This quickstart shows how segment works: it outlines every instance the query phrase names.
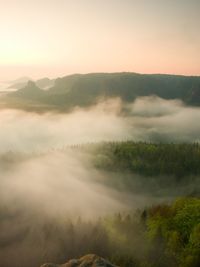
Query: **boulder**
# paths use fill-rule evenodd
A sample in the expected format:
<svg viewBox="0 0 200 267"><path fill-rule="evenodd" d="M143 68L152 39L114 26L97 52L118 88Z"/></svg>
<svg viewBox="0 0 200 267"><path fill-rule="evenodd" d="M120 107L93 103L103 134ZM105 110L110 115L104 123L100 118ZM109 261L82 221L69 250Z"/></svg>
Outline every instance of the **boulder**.
<svg viewBox="0 0 200 267"><path fill-rule="evenodd" d="M117 267L117 266L112 264L108 261L103 258L98 256L94 254L89 254L84 256L79 259L72 259L67 262L68 263L61 264L57 264L47 263L42 265L41 267Z"/></svg>

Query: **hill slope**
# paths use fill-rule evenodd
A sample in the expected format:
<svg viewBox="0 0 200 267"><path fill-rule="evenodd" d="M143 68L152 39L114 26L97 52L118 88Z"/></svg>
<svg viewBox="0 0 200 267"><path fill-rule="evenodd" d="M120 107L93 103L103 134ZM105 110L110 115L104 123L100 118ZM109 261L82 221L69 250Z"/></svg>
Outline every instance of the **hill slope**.
<svg viewBox="0 0 200 267"><path fill-rule="evenodd" d="M143 96L156 95L165 99L175 99L177 98L183 100L186 104L199 105L200 103L199 93L200 89L200 76L188 76L168 75L154 74L150 75L148 74L126 73L92 73L90 74L76 74L56 79L54 86L44 92L40 92L37 96L27 93L26 95L27 86L15 93L11 93L7 95L7 101L9 104L9 97L21 99L25 101L24 97L29 101L37 101L46 105L50 105L59 108L69 109L78 106L88 106L96 103L100 98L115 97L120 97L123 101L128 102L134 101L139 96Z"/></svg>

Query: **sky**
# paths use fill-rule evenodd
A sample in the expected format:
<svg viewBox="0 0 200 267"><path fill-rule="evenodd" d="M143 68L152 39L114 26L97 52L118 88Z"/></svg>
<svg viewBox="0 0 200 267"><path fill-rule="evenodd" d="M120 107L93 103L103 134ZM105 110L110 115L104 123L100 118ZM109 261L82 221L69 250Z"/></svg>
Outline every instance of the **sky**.
<svg viewBox="0 0 200 267"><path fill-rule="evenodd" d="M114 72L127 71L145 73L165 73L191 75L200 75L200 19L199 15L200 9L200 0L94 0L0 0L0 80L14 79L24 75L35 79L45 77L56 77L74 73L103 72Z"/></svg>

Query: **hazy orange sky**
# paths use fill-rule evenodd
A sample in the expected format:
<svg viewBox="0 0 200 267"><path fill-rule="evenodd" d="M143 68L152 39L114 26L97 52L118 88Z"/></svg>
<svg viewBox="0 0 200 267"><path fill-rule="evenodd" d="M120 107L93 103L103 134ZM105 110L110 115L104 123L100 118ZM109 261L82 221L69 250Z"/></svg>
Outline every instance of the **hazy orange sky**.
<svg viewBox="0 0 200 267"><path fill-rule="evenodd" d="M73 73L129 71L145 73L165 73L193 75L200 75L200 0L5 0L0 0L0 79L2 80L26 76L34 78L40 78L46 76L55 77Z"/></svg>

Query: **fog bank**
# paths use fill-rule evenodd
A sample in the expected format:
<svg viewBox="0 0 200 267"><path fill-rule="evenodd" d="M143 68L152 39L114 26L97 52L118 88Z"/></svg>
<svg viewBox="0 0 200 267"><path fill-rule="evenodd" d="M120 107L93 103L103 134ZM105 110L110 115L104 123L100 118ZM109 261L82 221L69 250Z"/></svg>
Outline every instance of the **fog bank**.
<svg viewBox="0 0 200 267"><path fill-rule="evenodd" d="M138 98L133 104L125 105L118 99L113 99L101 102L97 105L87 109L75 108L72 113L64 114L50 113L41 115L34 113L27 113L22 111L12 110L0 110L0 154L9 151L20 151L25 152L40 151L44 151L69 145L105 141L117 141L128 140L161 142L194 142L199 141L200 124L196 123L200 120L200 108L186 107L180 100L166 100L155 97Z"/></svg>
<svg viewBox="0 0 200 267"><path fill-rule="evenodd" d="M63 233L67 233L66 222L70 225L69 220L78 220L79 215L83 220L94 220L99 217L122 211L133 210L164 199L160 197L153 197L153 194L143 195L125 191L126 187L122 185L114 187L106 185L106 180L115 175L98 170L92 166L90 156L82 151L67 148L65 147L93 142L130 140L139 141L168 142L194 142L199 141L200 126L198 123L200 119L200 108L185 107L181 101L175 100L164 100L154 96L139 98L131 104L124 104L118 99L112 99L104 101L100 101L98 105L85 109L76 108L72 112L67 114L47 113L42 115L15 110L0 110L0 225L1 229L0 238L0 266L14 267L21 266L35 266L37 260L59 259L60 250L65 244L62 238ZM123 177L123 173L116 174Z"/></svg>

